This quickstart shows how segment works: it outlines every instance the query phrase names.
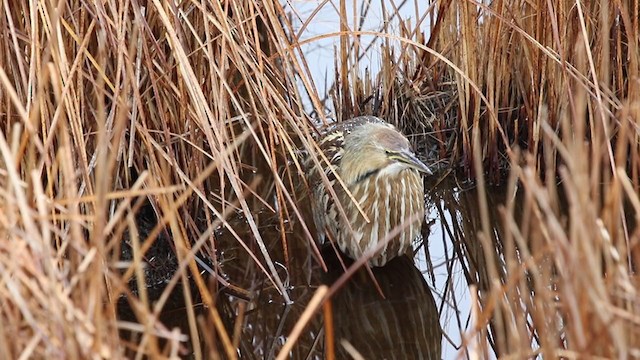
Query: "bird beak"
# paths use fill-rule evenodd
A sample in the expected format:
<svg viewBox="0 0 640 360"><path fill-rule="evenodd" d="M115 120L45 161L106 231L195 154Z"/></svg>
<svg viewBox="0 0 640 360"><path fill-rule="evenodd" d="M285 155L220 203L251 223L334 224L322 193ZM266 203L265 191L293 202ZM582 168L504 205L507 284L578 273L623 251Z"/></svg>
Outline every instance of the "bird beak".
<svg viewBox="0 0 640 360"><path fill-rule="evenodd" d="M420 172L422 172L428 175L433 175L432 171L410 151L402 151L395 154L394 158L399 161L408 165L412 168Z"/></svg>

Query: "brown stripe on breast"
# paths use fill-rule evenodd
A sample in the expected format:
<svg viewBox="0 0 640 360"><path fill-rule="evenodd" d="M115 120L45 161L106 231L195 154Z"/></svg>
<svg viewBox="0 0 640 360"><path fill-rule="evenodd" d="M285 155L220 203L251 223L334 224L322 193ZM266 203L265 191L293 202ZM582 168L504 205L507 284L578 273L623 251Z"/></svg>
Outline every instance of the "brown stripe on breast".
<svg viewBox="0 0 640 360"><path fill-rule="evenodd" d="M403 225L403 230L400 235L390 240L384 248L370 260L375 267L384 264L386 260L400 254L405 253L419 233L419 226L424 208L421 182L421 178L415 171L406 169L390 182L386 177L375 178L375 182L371 181L365 181L355 184L351 190L354 197L372 222L366 223L356 207L344 207L348 211L347 216L354 230L353 234L346 231L341 232L336 228L338 244L342 251L349 253L355 258L359 257L369 248L375 246L386 238L388 234L398 226ZM340 186L333 187L339 195L341 202L345 204L352 201ZM415 219L413 224L403 224L415 214L422 214ZM405 196L405 194L413 193L412 189L420 189L419 196ZM355 227L356 223L360 227Z"/></svg>

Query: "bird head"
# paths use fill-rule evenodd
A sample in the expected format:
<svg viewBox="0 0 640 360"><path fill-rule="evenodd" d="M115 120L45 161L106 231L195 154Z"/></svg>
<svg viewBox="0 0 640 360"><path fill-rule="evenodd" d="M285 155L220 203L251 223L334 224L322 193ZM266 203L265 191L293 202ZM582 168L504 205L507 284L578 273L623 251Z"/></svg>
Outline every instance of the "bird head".
<svg viewBox="0 0 640 360"><path fill-rule="evenodd" d="M356 128L344 137L344 152L342 156L341 177L348 183L356 183L372 176L379 176L383 175L394 176L405 170L413 170L430 175L432 171L414 155L407 138L390 125L377 123L366 123Z"/></svg>

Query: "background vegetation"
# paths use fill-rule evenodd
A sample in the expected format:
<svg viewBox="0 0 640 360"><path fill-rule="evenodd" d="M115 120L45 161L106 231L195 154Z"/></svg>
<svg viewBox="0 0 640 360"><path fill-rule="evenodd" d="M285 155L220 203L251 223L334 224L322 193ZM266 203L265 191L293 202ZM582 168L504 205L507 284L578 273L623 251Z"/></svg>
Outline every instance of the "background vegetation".
<svg viewBox="0 0 640 360"><path fill-rule="evenodd" d="M323 123L326 94L318 94L300 46L303 29L292 27L290 9L278 1L191 1L173 2L125 0L92 3L73 0L53 1L1 1L0 36L0 351L8 358L173 357L192 349L194 358L236 357L244 317L229 325L223 312L242 314L241 308L224 309L215 295L251 296L251 288L231 282L220 268L232 248L249 259L283 303L291 299L280 263L289 271L290 230L296 223L312 254L317 254L302 204L300 151L317 153L312 137L317 127L304 105L310 103ZM366 17L367 2L334 1L318 5L335 7L341 18L340 30L321 36L336 38L336 83L328 92L338 120L361 114L377 114L399 125L415 142L421 153L440 170L437 181L451 173L473 181L480 191L465 203L473 219L465 230L464 249L473 249L474 276L469 276L474 298L473 321L464 338L466 355L488 356L491 351L503 357L629 358L639 354L638 240L640 145L639 57L640 5L637 1L502 1L440 0L408 19L397 12L406 2L386 1L386 17L399 21L397 29L385 21L378 31L365 31L347 15L347 7ZM284 357L310 320L321 316L320 308L334 289L319 286L281 349ZM177 270L155 295L146 284L159 247L172 249L165 261ZM181 334L159 319L175 288L184 304L187 331ZM381 53L380 73L360 73L360 57L371 51ZM484 190L490 184L502 184L505 204L493 207ZM275 215L276 234L266 239L260 229L266 216ZM130 308L132 317L124 320L118 310L123 302ZM216 230L232 234L230 242L218 241ZM370 47L361 41L364 35L379 39ZM213 276L202 276L202 266L213 267ZM242 213L242 224L230 220Z"/></svg>

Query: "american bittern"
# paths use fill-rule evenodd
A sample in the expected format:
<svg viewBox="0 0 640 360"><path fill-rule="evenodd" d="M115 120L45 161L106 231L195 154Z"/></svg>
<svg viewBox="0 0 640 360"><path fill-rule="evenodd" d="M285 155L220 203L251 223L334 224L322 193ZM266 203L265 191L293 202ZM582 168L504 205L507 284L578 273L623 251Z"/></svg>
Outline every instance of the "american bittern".
<svg viewBox="0 0 640 360"><path fill-rule="evenodd" d="M342 252L354 259L358 259L367 251L377 246L379 241L383 241L394 228L401 227L402 231L383 246L368 262L374 266L382 266L389 260L408 251L420 231L424 212L424 188L420 173L431 174L429 168L418 159L411 150L409 142L395 127L376 117L363 116L333 125L324 132L318 144L329 162L321 161L324 172L337 197L332 197L315 166L310 173L314 203L313 207L314 221L319 234L319 242L324 244L327 236L336 243ZM349 191L359 205L360 210L350 197ZM346 188L337 180L335 173L339 176ZM340 203L346 217L339 210ZM360 208L366 215L369 221L362 215Z"/></svg>

